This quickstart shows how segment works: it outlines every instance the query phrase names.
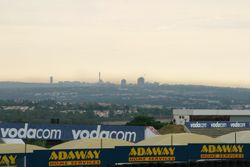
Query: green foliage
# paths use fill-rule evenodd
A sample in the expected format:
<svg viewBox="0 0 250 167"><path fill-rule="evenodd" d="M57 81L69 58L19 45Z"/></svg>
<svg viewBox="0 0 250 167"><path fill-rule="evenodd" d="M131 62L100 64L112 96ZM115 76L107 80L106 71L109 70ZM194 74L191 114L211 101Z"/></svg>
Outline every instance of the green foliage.
<svg viewBox="0 0 250 167"><path fill-rule="evenodd" d="M44 148L49 147L47 145L47 141L45 140L38 140L28 139L30 140L25 140L23 141L27 144L35 145L43 147L46 147Z"/></svg>
<svg viewBox="0 0 250 167"><path fill-rule="evenodd" d="M51 100L31 101L26 101L0 100L0 121L5 122L10 122L23 123L25 122L42 124L45 123L51 123L51 119L56 118L60 120L60 124L101 124L104 122L121 121L126 122L132 119L138 115L144 115L158 117L170 117L171 112L170 109L164 108L144 108L143 106L139 107L135 106L123 105L112 104L106 105L101 105L97 103L91 103L85 102L79 103L59 102ZM94 114L94 111L105 111L109 111L109 117L105 118L102 118ZM21 106L29 108L24 111L20 109ZM13 107L7 109L5 107Z"/></svg>
<svg viewBox="0 0 250 167"><path fill-rule="evenodd" d="M133 120L127 123L126 125L137 126L152 126L156 129L159 129L164 126L164 123L159 122L161 121L156 121L153 117L143 116L136 116Z"/></svg>

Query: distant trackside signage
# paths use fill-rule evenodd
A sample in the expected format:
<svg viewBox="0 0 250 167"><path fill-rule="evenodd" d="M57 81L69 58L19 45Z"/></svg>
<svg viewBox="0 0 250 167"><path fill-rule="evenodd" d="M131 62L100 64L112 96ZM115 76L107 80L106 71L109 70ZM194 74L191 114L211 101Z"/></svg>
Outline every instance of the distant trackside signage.
<svg viewBox="0 0 250 167"><path fill-rule="evenodd" d="M136 142L140 141L144 139L145 131L144 127L134 126L119 126L97 125L51 125L53 124L48 125L28 124L29 123L22 124L0 123L0 138L10 138L29 139L33 139L56 140L73 140L87 138L109 138L123 140L132 142Z"/></svg>
<svg viewBox="0 0 250 167"><path fill-rule="evenodd" d="M201 121L203 122L187 122L185 123L186 127L190 129L201 128L250 128L250 122L223 122L225 121L219 122L205 122Z"/></svg>

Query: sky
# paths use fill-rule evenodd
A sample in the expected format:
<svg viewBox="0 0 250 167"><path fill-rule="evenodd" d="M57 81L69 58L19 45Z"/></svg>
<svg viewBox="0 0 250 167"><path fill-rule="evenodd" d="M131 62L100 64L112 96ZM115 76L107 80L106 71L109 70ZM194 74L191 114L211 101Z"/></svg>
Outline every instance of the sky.
<svg viewBox="0 0 250 167"><path fill-rule="evenodd" d="M98 80L98 72L102 73L102 80L119 83L124 77L129 82L136 82L137 77L144 76L148 82L153 82L179 84L196 84L238 87L250 87L250 0L141 0L0 0L0 81L45 82L49 82L49 76L53 76L55 81L74 80L89 82L94 82Z"/></svg>

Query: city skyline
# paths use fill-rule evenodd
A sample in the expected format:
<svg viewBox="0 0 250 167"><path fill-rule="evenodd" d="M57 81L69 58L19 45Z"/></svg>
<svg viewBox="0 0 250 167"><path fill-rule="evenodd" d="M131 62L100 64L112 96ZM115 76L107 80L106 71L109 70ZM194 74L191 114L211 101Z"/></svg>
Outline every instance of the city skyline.
<svg viewBox="0 0 250 167"><path fill-rule="evenodd" d="M222 84L223 85L213 84L203 83L179 82L160 82L156 80L149 79L144 77L146 75L141 75L136 78L131 79L127 80L127 78L122 78L114 80L105 80L101 79L100 81L100 73L98 73L98 78L97 78L93 80L76 80L78 79L68 80L62 79L62 80L54 78L54 76L49 76L49 78L40 81L38 80L34 81L26 80L0 80L0 83L26 83L33 84L31 83L38 84L51 84L70 83L93 84L108 84L123 85L124 87L124 83L121 82L124 82L125 80L125 85L131 85L129 84L136 85L142 85L138 83L140 78L142 78L144 79L143 84L156 84L160 85L164 84L175 85L195 85L199 86L200 85L204 86L221 87L241 88L247 88L249 89L250 87L245 86L233 85L234 86L230 85Z"/></svg>
<svg viewBox="0 0 250 167"><path fill-rule="evenodd" d="M250 77L249 72L250 52L249 48L250 38L250 1L246 0L239 1L235 0L220 0L201 1L193 0L188 1L182 0L175 1L167 0L112 0L108 1L90 0L83 1L79 0L70 1L66 0L26 0L20 1L15 0L11 1L0 1L0 71L0 81L42 82L47 83L49 76L54 76L54 81L75 80L90 82L96 82L101 70L103 80L118 83L124 78L130 83L135 83L138 77L145 75L146 81L153 82L176 84L190 84L237 87L245 87L250 88Z"/></svg>

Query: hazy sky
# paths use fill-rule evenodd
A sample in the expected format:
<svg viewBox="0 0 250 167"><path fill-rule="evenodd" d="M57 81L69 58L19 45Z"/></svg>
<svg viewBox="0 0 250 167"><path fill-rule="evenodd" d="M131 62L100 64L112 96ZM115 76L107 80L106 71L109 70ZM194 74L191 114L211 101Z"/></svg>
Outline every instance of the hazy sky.
<svg viewBox="0 0 250 167"><path fill-rule="evenodd" d="M43 82L48 82L49 76L53 75L56 81L65 80L96 81L100 70L104 80L117 82L124 77L130 82L134 82L138 76L145 75L146 81L156 81L162 83L185 83L250 87L250 0L245 0L0 0L0 80Z"/></svg>

